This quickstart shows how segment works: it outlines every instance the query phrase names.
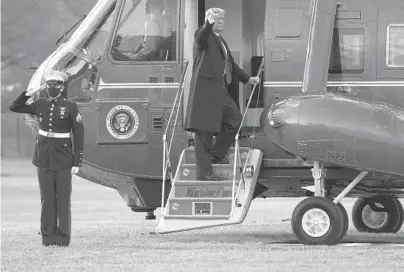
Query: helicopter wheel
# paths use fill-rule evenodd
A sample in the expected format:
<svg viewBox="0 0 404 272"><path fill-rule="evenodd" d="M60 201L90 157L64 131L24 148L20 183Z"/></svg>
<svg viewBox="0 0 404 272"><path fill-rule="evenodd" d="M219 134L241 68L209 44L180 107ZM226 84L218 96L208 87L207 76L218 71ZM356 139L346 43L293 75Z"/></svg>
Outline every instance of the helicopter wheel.
<svg viewBox="0 0 404 272"><path fill-rule="evenodd" d="M396 198L359 198L355 203L352 210L352 220L355 227L359 232L382 233L395 233L399 231L403 224L404 218L404 211L401 202Z"/></svg>
<svg viewBox="0 0 404 272"><path fill-rule="evenodd" d="M396 233L400 230L403 225L404 221L404 209L402 203L396 198L392 198L393 200L396 204L398 208L398 215L396 221L397 221L397 225L393 228L392 229L392 233Z"/></svg>
<svg viewBox="0 0 404 272"><path fill-rule="evenodd" d="M342 240L345 236L347 233L349 226L349 221L348 214L344 206L339 202L337 205L340 211L340 216L345 219L343 219L344 225L342 232L338 240L338 242Z"/></svg>
<svg viewBox="0 0 404 272"><path fill-rule="evenodd" d="M291 221L293 230L299 241L304 244L317 245L325 244L330 245L336 244L345 236L347 228L347 215L345 218L343 206L335 204L330 198L314 196L305 199L298 204L293 212Z"/></svg>

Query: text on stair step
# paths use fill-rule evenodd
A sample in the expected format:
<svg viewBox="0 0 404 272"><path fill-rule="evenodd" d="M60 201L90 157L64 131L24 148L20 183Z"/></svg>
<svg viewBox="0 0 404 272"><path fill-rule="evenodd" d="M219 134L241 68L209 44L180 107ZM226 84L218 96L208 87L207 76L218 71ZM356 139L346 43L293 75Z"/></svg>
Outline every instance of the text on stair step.
<svg viewBox="0 0 404 272"><path fill-rule="evenodd" d="M211 197L224 198L233 196L232 195L232 189L230 188L220 187L216 189L208 188L192 187L188 187L187 190L185 198L186 197L198 197L202 198Z"/></svg>

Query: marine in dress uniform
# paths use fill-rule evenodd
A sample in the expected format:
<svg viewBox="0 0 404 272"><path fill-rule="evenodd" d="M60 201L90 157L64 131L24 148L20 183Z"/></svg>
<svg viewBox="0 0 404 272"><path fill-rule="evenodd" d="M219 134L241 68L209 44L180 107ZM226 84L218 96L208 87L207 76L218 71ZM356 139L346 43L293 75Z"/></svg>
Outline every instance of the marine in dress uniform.
<svg viewBox="0 0 404 272"><path fill-rule="evenodd" d="M64 84L68 79L67 74L56 70L52 70L45 75L47 98L40 98L28 105L26 105L27 100L39 90L32 90L23 92L10 106L10 110L14 112L32 114L38 118L39 127L33 159L33 163L37 168L41 199L41 224L42 244L45 246L52 245L67 246L70 244L71 230L71 208L72 174L77 174L82 163L84 136L84 128L82 118L78 110L76 103L66 100L61 94L64 88Z"/></svg>

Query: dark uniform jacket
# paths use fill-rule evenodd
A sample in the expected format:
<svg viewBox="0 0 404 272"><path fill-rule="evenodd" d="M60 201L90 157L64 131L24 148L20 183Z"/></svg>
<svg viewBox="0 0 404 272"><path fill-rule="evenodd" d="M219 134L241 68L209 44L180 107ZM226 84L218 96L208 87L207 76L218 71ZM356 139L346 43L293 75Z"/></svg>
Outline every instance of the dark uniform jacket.
<svg viewBox="0 0 404 272"><path fill-rule="evenodd" d="M36 142L35 152L33 158L33 164L40 168L46 168L51 170L66 169L75 166L81 166L82 162L84 139L84 128L81 116L76 103L69 101L62 97L56 99L51 101L45 98L40 98L29 105L24 104L30 97L25 95L25 91L9 106L10 110L14 112L31 114L35 115L38 119L40 129L46 132L63 133L73 133L74 147L74 153L73 151L71 138L55 138L44 136L38 134Z"/></svg>
<svg viewBox="0 0 404 272"><path fill-rule="evenodd" d="M194 40L194 59L192 76L191 80L189 98L186 111L185 130L190 131L198 130L217 133L221 131L222 116L227 94L228 93L238 105L239 91L239 82L246 84L250 77L234 61L229 48L224 40L223 41L230 58L232 74L232 81L230 85L226 87L224 77L225 59L225 55L220 44L220 38L212 31L214 23L211 24L206 20L205 24L196 30Z"/></svg>

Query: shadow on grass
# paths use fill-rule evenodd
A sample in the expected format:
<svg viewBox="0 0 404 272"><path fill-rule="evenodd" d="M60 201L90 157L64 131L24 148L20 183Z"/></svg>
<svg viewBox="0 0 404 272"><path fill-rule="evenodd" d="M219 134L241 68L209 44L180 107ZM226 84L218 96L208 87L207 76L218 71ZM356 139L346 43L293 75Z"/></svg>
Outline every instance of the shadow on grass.
<svg viewBox="0 0 404 272"><path fill-rule="evenodd" d="M280 245L302 245L297 239L293 233L279 230L272 233L270 231L258 230L250 231L246 229L245 230L235 231L226 231L222 230L218 231L208 230L198 230L186 232L157 235L149 235L155 239L160 243L168 243L179 242L185 244L203 244L207 243L215 245L220 244L245 244ZM364 245L370 244L375 245L397 245L404 246L404 236L402 233L394 234L378 234L358 233L354 231L346 236L340 243L340 245L344 245L348 244L357 245L363 244Z"/></svg>

